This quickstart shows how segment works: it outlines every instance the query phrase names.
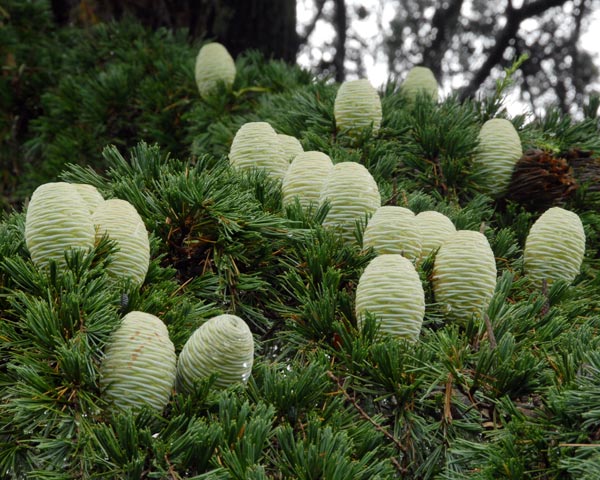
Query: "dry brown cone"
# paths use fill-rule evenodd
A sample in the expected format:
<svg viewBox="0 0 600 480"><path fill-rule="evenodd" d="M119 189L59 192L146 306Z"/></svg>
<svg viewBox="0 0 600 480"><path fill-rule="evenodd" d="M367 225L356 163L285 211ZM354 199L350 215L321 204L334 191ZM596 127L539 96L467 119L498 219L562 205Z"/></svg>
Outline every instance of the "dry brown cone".
<svg viewBox="0 0 600 480"><path fill-rule="evenodd" d="M600 159L592 157L592 153L574 149L559 155L538 149L533 149L525 152L515 166L507 194L507 199L515 201L532 210L542 210L554 205L560 204L573 195L580 186L585 184L589 191L600 191Z"/></svg>

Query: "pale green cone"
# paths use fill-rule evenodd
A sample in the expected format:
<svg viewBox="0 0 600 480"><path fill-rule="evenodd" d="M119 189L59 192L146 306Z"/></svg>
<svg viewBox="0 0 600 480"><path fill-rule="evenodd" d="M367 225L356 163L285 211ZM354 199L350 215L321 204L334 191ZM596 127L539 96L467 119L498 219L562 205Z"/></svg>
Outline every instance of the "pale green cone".
<svg viewBox="0 0 600 480"><path fill-rule="evenodd" d="M418 339L421 329L425 311L425 302L423 289L419 276L410 260L398 254L382 254L373 259L365 269L359 280L356 292L356 315L360 326L365 313L369 312L380 320L380 329L382 333L404 338L413 342Z"/></svg>
<svg viewBox="0 0 600 480"><path fill-rule="evenodd" d="M266 122L248 122L241 126L236 133L231 146L229 154L230 165L236 169L250 171L254 169L263 169L273 178L281 180L285 175L289 166L289 162L284 152L277 134L271 126Z"/></svg>
<svg viewBox="0 0 600 480"><path fill-rule="evenodd" d="M281 147L283 151L284 155L289 163L293 161L296 156L303 152L303 148L299 140L295 137L283 134L277 134Z"/></svg>
<svg viewBox="0 0 600 480"><path fill-rule="evenodd" d="M195 67L195 79L200 94L202 98L206 98L214 93L219 82L223 82L227 88L231 88L235 79L236 73L236 67L233 59L227 50L222 44L214 42L214 43L205 44L200 50L196 58Z"/></svg>
<svg viewBox="0 0 600 480"><path fill-rule="evenodd" d="M479 134L479 146L474 159L474 164L480 174L479 184L481 191L493 196L500 196L505 192L509 185L515 165L523 153L520 138L516 130L510 121L502 118L495 118L484 123Z"/></svg>
<svg viewBox="0 0 600 480"><path fill-rule="evenodd" d="M465 323L472 315L479 317L487 310L495 289L497 272L494 254L485 235L476 231L460 230L447 237L440 247L435 259L432 279L435 301L442 304L449 317L461 323Z"/></svg>
<svg viewBox="0 0 600 480"><path fill-rule="evenodd" d="M93 249L95 238L95 231L91 216L87 205L76 189L72 184L61 182L41 184L33 193L27 209L25 224L25 240L33 262L40 268L46 268L52 259L60 264L64 263L64 253L69 250L80 250L87 251Z"/></svg>
<svg viewBox="0 0 600 480"><path fill-rule="evenodd" d="M96 209L104 200L103 196L100 193L94 186L87 184L73 184L87 206L91 215Z"/></svg>
<svg viewBox="0 0 600 480"><path fill-rule="evenodd" d="M584 258L586 239L585 234L581 220L577 214L559 207L552 207L543 213L532 226L526 240L524 252L524 268L526 275L530 278L540 287L545 279L548 285L557 280L564 280L571 283L579 273Z"/></svg>
<svg viewBox="0 0 600 480"><path fill-rule="evenodd" d="M417 227L414 213L410 210L406 208L397 206L381 206L375 212L368 222L363 235L363 244L364 248L373 247L377 254L398 254L402 255L413 262L419 257L421 250L421 237Z"/></svg>
<svg viewBox="0 0 600 480"><path fill-rule="evenodd" d="M109 403L111 409L120 411L148 406L160 412L167 405L174 385L176 373L176 356L174 346L169 337L167 329L163 322L153 315L133 310L124 317L120 326L113 332L107 345L100 369L100 385L104 399Z"/></svg>
<svg viewBox="0 0 600 480"><path fill-rule="evenodd" d="M118 250L113 254L112 261L107 270L109 274L117 277L130 279L135 286L142 286L149 267L150 251L148 233L143 221L134 207L128 201L117 199L105 200L98 206L92 217L96 230L96 235L98 239L105 235L116 242Z"/></svg>
<svg viewBox="0 0 600 480"><path fill-rule="evenodd" d="M421 94L425 94L431 98L434 102L438 100L438 83L433 73L429 68L421 66L416 66L409 70L405 79L401 86L401 92L409 101L413 101Z"/></svg>
<svg viewBox="0 0 600 480"><path fill-rule="evenodd" d="M421 240L421 258L427 257L433 251L439 247L447 237L457 231L452 221L445 215L436 211L423 211L416 215L415 219L417 228L420 234Z"/></svg>
<svg viewBox="0 0 600 480"><path fill-rule="evenodd" d="M320 198L320 203L329 202L330 209L323 223L324 226L337 230L345 241L351 243L355 241L354 234L357 222L364 222L367 216L372 215L381 205L381 199L377 184L367 169L362 165L355 162L343 162L335 165L326 179L322 188Z"/></svg>
<svg viewBox="0 0 600 480"><path fill-rule="evenodd" d="M303 207L308 208L311 204L318 206L322 188L327 177L333 168L333 164L328 155L317 151L308 151L298 154L292 162L282 182L282 201L284 206L292 204L297 198Z"/></svg>
<svg viewBox="0 0 600 480"><path fill-rule="evenodd" d="M185 391L191 389L196 381L217 373L216 383L217 387L225 387L237 383L246 383L250 376L253 364L254 350L254 343L252 333L247 325L240 317L229 314L223 314L208 320L194 332L185 344L179 356L177 367L177 381L178 389Z"/></svg>
<svg viewBox="0 0 600 480"><path fill-rule="evenodd" d="M364 129L371 128L374 135L378 132L382 121L382 112L381 101L378 93L368 80L364 79L343 82L339 88L334 103L334 115L336 122L337 130L353 136L359 135Z"/></svg>

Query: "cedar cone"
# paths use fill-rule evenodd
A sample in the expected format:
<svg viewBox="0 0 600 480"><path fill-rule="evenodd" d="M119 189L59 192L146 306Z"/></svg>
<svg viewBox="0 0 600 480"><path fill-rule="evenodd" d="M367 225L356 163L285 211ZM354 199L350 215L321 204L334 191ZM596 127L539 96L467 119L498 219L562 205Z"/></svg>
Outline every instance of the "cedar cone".
<svg viewBox="0 0 600 480"><path fill-rule="evenodd" d="M571 159L566 156L554 156L549 152L537 149L532 149L525 152L516 164L512 176L507 195L508 199L515 201L532 210L544 210L553 205L561 203L575 192L579 186L574 169L571 165Z"/></svg>

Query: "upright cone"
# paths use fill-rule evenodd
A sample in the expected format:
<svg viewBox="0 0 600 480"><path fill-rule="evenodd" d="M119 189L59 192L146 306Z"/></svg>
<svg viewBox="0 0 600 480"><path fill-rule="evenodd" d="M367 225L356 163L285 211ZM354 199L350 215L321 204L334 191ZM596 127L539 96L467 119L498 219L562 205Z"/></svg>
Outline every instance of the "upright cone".
<svg viewBox="0 0 600 480"><path fill-rule="evenodd" d="M579 272L584 258L586 239L585 234L581 220L577 214L559 207L552 207L543 213L532 226L526 240L524 252L524 271L540 287L545 280L549 285L559 279L571 283Z"/></svg>
<svg viewBox="0 0 600 480"><path fill-rule="evenodd" d="M459 230L448 237L441 245L435 259L433 274L433 287L436 302L441 303L449 317L460 323L465 323L473 315L481 317L489 305L495 289L497 272L494 254L485 235L475 231Z"/></svg>
<svg viewBox="0 0 600 480"><path fill-rule="evenodd" d="M336 124L338 130L352 136L356 136L368 128L372 129L373 134L377 133L380 127L382 120L382 110L380 97L375 89L368 80L364 79L345 81L340 87L337 93L334 104L334 113Z"/></svg>
<svg viewBox="0 0 600 480"><path fill-rule="evenodd" d="M228 314L223 314L210 319L198 328L186 342L179 356L177 367L177 380L178 388L182 390L190 390L196 381L217 373L216 385L220 387L226 387L237 382L244 383L249 379L253 365L254 343L252 334L247 324L239 316Z"/></svg>
<svg viewBox="0 0 600 480"><path fill-rule="evenodd" d="M265 122L248 122L241 126L236 133L231 146L229 154L229 159L232 167L236 169L250 171L254 169L260 169L266 171L269 176L281 180L285 175L289 166L289 161L285 154L278 136L269 123Z"/></svg>
<svg viewBox="0 0 600 480"><path fill-rule="evenodd" d="M481 174L480 187L483 192L496 197L506 193L516 164L523 154L520 137L510 121L500 118L495 118L484 123L479 134L479 148L473 162Z"/></svg>
<svg viewBox="0 0 600 480"><path fill-rule="evenodd" d="M33 262L40 268L46 268L51 261L55 261L60 264L64 263L64 255L67 250L90 250L94 247L95 235L94 227L87 203L83 199L74 185L63 182L41 184L33 193L27 209L25 224L25 241Z"/></svg>
<svg viewBox="0 0 600 480"><path fill-rule="evenodd" d="M372 247L379 254L399 254L413 262L419 257L421 250L421 237L416 222L414 213L410 210L406 208L397 206L381 206L375 212L368 222L363 235L363 245L365 248Z"/></svg>
<svg viewBox="0 0 600 480"><path fill-rule="evenodd" d="M232 87L236 74L236 67L233 59L225 47L219 43L215 42L206 44L201 48L196 58L195 67L195 79L200 94L202 98L209 98L216 90L220 81L228 88Z"/></svg>
<svg viewBox="0 0 600 480"><path fill-rule="evenodd" d="M373 259L366 268L359 280L356 293L356 313L359 324L363 321L364 315L368 312L380 319L380 328L382 333L406 339L415 342L418 338L421 330L425 309L424 292L419 276L411 262L400 254L383 254Z"/></svg>
<svg viewBox="0 0 600 480"><path fill-rule="evenodd" d="M160 319L148 313L133 311L124 317L120 326L110 337L100 369L100 384L104 398L109 403L112 410L118 411L149 406L160 412L168 403L175 380L176 368L176 358L174 346L169 337L166 326Z"/></svg>
<svg viewBox="0 0 600 480"><path fill-rule="evenodd" d="M323 223L327 227L338 230L344 239L350 243L355 241L354 233L358 222L363 222L381 206L381 199L377 184L367 169L362 165L355 162L343 162L335 165L325 181L320 197L320 203L329 202L330 209Z"/></svg>

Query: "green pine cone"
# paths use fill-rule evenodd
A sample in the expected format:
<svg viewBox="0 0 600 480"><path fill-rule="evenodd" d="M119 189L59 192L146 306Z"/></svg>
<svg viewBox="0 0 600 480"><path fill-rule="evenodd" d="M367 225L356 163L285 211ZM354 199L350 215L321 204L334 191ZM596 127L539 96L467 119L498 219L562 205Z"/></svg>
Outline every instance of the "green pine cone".
<svg viewBox="0 0 600 480"><path fill-rule="evenodd" d="M365 79L361 79L343 82L337 93L334 104L334 115L336 122L337 130L352 136L358 135L367 128L371 128L374 135L378 132L382 121L382 110L380 97L375 88Z"/></svg>
<svg viewBox="0 0 600 480"><path fill-rule="evenodd" d="M177 381L178 389L184 390L190 390L196 381L217 373L216 385L223 388L239 382L246 383L250 376L253 364L254 350L254 342L252 334L247 324L237 316L229 314L224 314L209 319L194 332L185 344L179 356L177 367Z"/></svg>
<svg viewBox="0 0 600 480"><path fill-rule="evenodd" d="M420 94L424 94L430 97L434 101L438 101L438 83L433 73L429 68L421 66L415 66L410 70L401 86L401 92L409 101L413 102Z"/></svg>
<svg viewBox="0 0 600 480"><path fill-rule="evenodd" d="M544 280L549 284L560 279L571 283L579 273L584 257L586 242L585 234L581 220L577 214L559 207L552 207L543 213L532 226L526 240L524 252L524 271L537 285L541 286Z"/></svg>
<svg viewBox="0 0 600 480"><path fill-rule="evenodd" d="M357 222L365 222L365 217L374 213L381 205L381 199L377 184L367 169L362 165L355 162L343 162L335 165L326 179L322 188L320 198L320 203L329 202L330 209L323 223L326 227L338 229L345 241L352 243L355 239L354 234Z"/></svg>
<svg viewBox="0 0 600 480"><path fill-rule="evenodd" d="M27 209L25 224L25 238L32 260L39 268L46 268L51 260L63 264L66 250L89 250L93 248L95 239L94 225L87 205L78 192L77 188L71 184L62 182L41 184L33 193Z"/></svg>
<svg viewBox="0 0 600 480"><path fill-rule="evenodd" d="M296 156L303 152L303 148L299 140L295 137L283 134L277 134L281 147L283 151L284 155L289 163L293 161Z"/></svg>
<svg viewBox="0 0 600 480"><path fill-rule="evenodd" d="M166 326L159 318L144 312L132 311L124 317L120 326L113 332L107 345L100 369L100 385L104 398L109 404L112 410L124 410L149 406L160 412L168 402L174 385L176 374L176 356L174 346L169 337Z"/></svg>
<svg viewBox="0 0 600 480"><path fill-rule="evenodd" d="M268 122L248 122L241 126L235 135L230 149L229 158L231 164L233 168L243 170L263 169L272 177L278 179L283 179L289 166L289 162L284 152L277 134Z"/></svg>
<svg viewBox="0 0 600 480"><path fill-rule="evenodd" d="M109 199L98 206L92 217L93 222L96 227L96 235L98 239L106 234L109 238L117 243L118 251L112 256L112 262L108 267L108 273L116 277L129 278L137 287L142 285L149 267L150 255L150 250L148 234L143 221L134 207L128 201L117 199Z"/></svg>
<svg viewBox="0 0 600 480"><path fill-rule="evenodd" d="M423 211L416 215L415 220L421 239L421 258L427 257L431 252L440 247L444 240L450 235L457 231L452 221L443 214L436 211Z"/></svg>
<svg viewBox="0 0 600 480"><path fill-rule="evenodd" d="M483 192L493 196L501 196L509 186L513 171L516 164L523 154L520 138L516 130L510 121L502 118L495 118L485 122L479 133L479 146L478 151L474 159L474 163L481 175L480 186Z"/></svg>
<svg viewBox="0 0 600 480"><path fill-rule="evenodd" d="M298 154L292 162L283 180L282 187L282 201L284 206L292 204L297 197L302 206L308 208L312 203L314 207L318 205L322 188L327 177L333 168L333 164L328 155L317 151L309 151Z"/></svg>
<svg viewBox="0 0 600 480"><path fill-rule="evenodd" d="M471 315L481 316L487 308L495 290L497 273L494 254L485 235L476 231L460 230L450 235L442 244L435 258L433 274L433 287L435 300L443 305L449 317L464 324Z"/></svg>
<svg viewBox="0 0 600 480"><path fill-rule="evenodd" d="M225 47L219 43L215 42L213 43L205 44L200 50L196 58L195 67L195 78L198 89L202 98L209 98L215 91L219 82L223 82L227 88L231 88L235 79L236 73L236 67L233 59Z"/></svg>
<svg viewBox="0 0 600 480"><path fill-rule="evenodd" d="M356 314L358 322L362 323L365 312L369 312L380 319L380 328L382 333L397 336L414 342L418 339L421 329L425 311L424 291L419 276L410 260L398 254L384 254L378 256L369 263L359 280L356 292Z"/></svg>
<svg viewBox="0 0 600 480"><path fill-rule="evenodd" d="M417 227L414 213L410 210L406 208L397 206L381 206L375 212L368 222L363 235L363 244L364 248L373 247L377 254L399 254L413 262L419 257L421 250L421 237Z"/></svg>

